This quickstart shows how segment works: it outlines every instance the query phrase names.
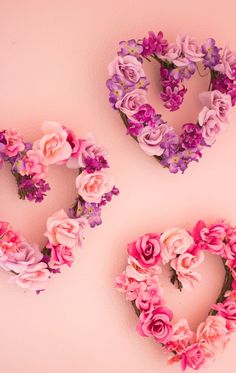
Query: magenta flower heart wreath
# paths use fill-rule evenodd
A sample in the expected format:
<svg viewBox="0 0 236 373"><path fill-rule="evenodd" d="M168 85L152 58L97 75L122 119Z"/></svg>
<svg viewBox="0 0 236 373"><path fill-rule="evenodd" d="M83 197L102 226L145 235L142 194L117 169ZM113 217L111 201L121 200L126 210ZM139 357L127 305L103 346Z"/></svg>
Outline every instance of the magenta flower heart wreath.
<svg viewBox="0 0 236 373"><path fill-rule="evenodd" d="M228 121L231 108L236 104L236 54L227 48L222 49L217 47L214 39L210 38L205 43L201 44L194 39L187 35L177 37L175 42L170 44L162 38L164 33L160 32L156 35L150 31L149 37L142 40L132 40L120 42L120 49L117 56L108 68L110 77L107 84L110 94L109 99L114 109L118 110L129 134L135 139L146 154L154 157L171 172L185 171L190 162L199 160L202 155L202 149L213 145L217 135L225 126ZM210 73L209 91L201 93L200 97L203 107L199 114L197 123L187 123L183 125L180 137L176 134L172 127L167 124L151 105L147 104L147 92L148 82L143 69L143 59L156 61L160 64L161 82L162 91L160 95L165 107L172 111L179 109L187 90L183 84L184 80L192 78L200 62Z"/></svg>
<svg viewBox="0 0 236 373"><path fill-rule="evenodd" d="M76 186L78 195L68 214L61 209L47 220L47 230L45 234L47 241L41 252L38 246L29 244L23 236L14 231L9 223L0 221L0 268L15 274L9 279L22 287L40 292L45 289L45 283L52 273L59 273L61 265L71 266L74 260L72 251L81 245L83 232L86 225L92 227L101 224L101 210L104 205L111 200L112 196L118 194L118 189L113 185L112 178L108 170L109 166L106 157L105 149L97 145L92 137L85 139L78 139L70 129L55 122L44 122L43 127L44 136L32 144L24 142L22 137L15 129L0 131L0 166L4 161L9 163L18 186L18 192L21 199L26 199L37 202L41 202L50 188L44 179L46 175L47 167L52 164L65 165L70 168L77 169L79 174L76 179Z"/></svg>
<svg viewBox="0 0 236 373"><path fill-rule="evenodd" d="M183 371L188 367L197 370L203 366L207 366L225 346L229 339L232 332L236 330L236 229L223 221L206 227L204 221L199 221L191 233L183 229L173 228L166 231L160 235L155 233L147 234L128 245L128 264L124 272L119 275L116 280L116 288L126 295L127 300L131 301L139 320L136 328L140 334L147 337L151 336L164 347L167 352L172 353L168 363L180 362ZM169 265L171 270L171 282L176 285L180 290L185 289L191 290L196 282L200 280L200 274L195 271L197 267L204 259L204 250L222 257L225 270L225 280L221 291L216 303L212 306L206 321L201 323L195 333L190 329L186 319L181 319L174 324L172 320L173 316L172 312L165 304L163 293L158 276L161 272L160 263Z"/></svg>

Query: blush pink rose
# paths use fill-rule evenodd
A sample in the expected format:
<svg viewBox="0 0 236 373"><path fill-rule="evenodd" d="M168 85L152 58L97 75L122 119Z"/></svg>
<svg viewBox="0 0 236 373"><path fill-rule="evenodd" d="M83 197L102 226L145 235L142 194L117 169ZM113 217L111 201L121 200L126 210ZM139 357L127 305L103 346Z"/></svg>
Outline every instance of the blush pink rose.
<svg viewBox="0 0 236 373"><path fill-rule="evenodd" d="M137 83L140 79L140 78L145 76L144 70L143 70L141 62L138 61L136 57L128 55L124 56L125 57L119 56L117 57L110 63L108 67L108 71L110 76L117 75L124 77L127 80L132 83Z"/></svg>
<svg viewBox="0 0 236 373"><path fill-rule="evenodd" d="M28 267L27 268L25 272L19 274L19 275L11 277L9 281L14 282L19 286L25 289L29 289L37 291L41 291L45 289L45 285L50 276L50 272L47 268L47 264L43 262L42 262L35 264Z"/></svg>
<svg viewBox="0 0 236 373"><path fill-rule="evenodd" d="M126 295L126 299L129 301L135 301L139 294L143 292L146 288L146 284L144 282L140 282L133 280L131 281L129 281L127 288Z"/></svg>
<svg viewBox="0 0 236 373"><path fill-rule="evenodd" d="M234 300L230 299L226 299L223 303L218 303L212 306L212 309L218 311L218 315L223 317L225 319L230 321L234 323L236 323L236 303Z"/></svg>
<svg viewBox="0 0 236 373"><path fill-rule="evenodd" d="M226 345L229 340L229 332L226 325L226 321L227 320L220 316L215 315L217 316L208 316L205 322L201 323L198 327L196 335L197 335L197 341L200 342L204 342L206 341L211 348L215 351L220 352L224 349Z"/></svg>
<svg viewBox="0 0 236 373"><path fill-rule="evenodd" d="M232 107L231 96L227 94L221 93L221 92L217 90L212 90L214 91L209 91L201 93L199 96L201 101L203 105L215 111L217 116L221 122L228 122L230 112Z"/></svg>
<svg viewBox="0 0 236 373"><path fill-rule="evenodd" d="M180 36L179 39L179 43L181 44L183 56L184 55L189 61L194 62L198 62L202 60L203 56L201 45L193 38L186 34L187 35Z"/></svg>
<svg viewBox="0 0 236 373"><path fill-rule="evenodd" d="M167 344L166 345L167 350L170 351L176 352L178 354L182 354L192 342L194 335L194 334L190 329L190 328L186 319L180 319L173 327L173 333L170 338Z"/></svg>
<svg viewBox="0 0 236 373"><path fill-rule="evenodd" d="M156 265L160 260L161 254L161 247L160 236L154 233L149 233L139 238L134 242L128 244L128 253L138 261L141 267L146 268L152 267Z"/></svg>
<svg viewBox="0 0 236 373"><path fill-rule="evenodd" d="M76 219L70 219L63 209L61 209L53 215L47 220L47 231L45 235L48 239L50 244L54 246L60 245L65 246L72 249L77 247L81 245L82 237L83 230L85 226L86 220L82 218Z"/></svg>
<svg viewBox="0 0 236 373"><path fill-rule="evenodd" d="M171 260L170 265L176 272L178 279L181 283L184 289L189 290L189 291L193 289L196 282L198 282L202 279L199 273L193 271L194 269L202 263L204 259L204 255L202 251L200 251L195 255L193 255L187 252L176 257Z"/></svg>
<svg viewBox="0 0 236 373"><path fill-rule="evenodd" d="M147 280L150 276L154 276L155 274L159 274L161 273L161 269L159 266L145 267L141 266L138 260L136 260L133 256L129 255L128 260L128 265L126 268L126 273L128 277L134 279L138 281L142 281Z"/></svg>
<svg viewBox="0 0 236 373"><path fill-rule="evenodd" d="M136 89L132 91L127 93L126 93L124 97L117 101L115 105L117 109L118 109L128 117L132 117L134 115L138 113L140 107L147 102L147 94L145 90L143 89Z"/></svg>
<svg viewBox="0 0 236 373"><path fill-rule="evenodd" d="M163 246L162 249L161 256L165 264L166 263L167 263L178 255L185 253L186 251L190 249L194 242L192 237L186 230L178 228L171 228L163 233L161 236L161 241Z"/></svg>
<svg viewBox="0 0 236 373"><path fill-rule="evenodd" d="M202 136L204 140L205 144L210 146L213 145L216 140L217 135L224 129L224 124L218 117L216 111L205 106L199 114L198 119L199 124L202 128Z"/></svg>
<svg viewBox="0 0 236 373"><path fill-rule="evenodd" d="M116 277L115 282L116 283L115 288L120 291L120 292L125 293L127 292L128 284L129 284L129 280L127 275L126 272L124 272L120 274Z"/></svg>
<svg viewBox="0 0 236 373"><path fill-rule="evenodd" d="M33 179L41 179L45 177L46 167L43 163L41 151L28 150L26 154L23 159L16 162L16 166L20 175L25 176L25 175L29 175L33 176Z"/></svg>
<svg viewBox="0 0 236 373"><path fill-rule="evenodd" d="M181 366L182 370L186 370L187 367L197 370L204 366L205 367L211 362L214 360L215 356L214 352L210 348L207 343L196 343L191 345L190 345L186 350L181 356Z"/></svg>
<svg viewBox="0 0 236 373"><path fill-rule="evenodd" d="M236 66L236 53L232 51L228 48L227 47L223 50L223 54L220 63L214 67L214 70L221 72L221 73L226 75L229 79L233 80L235 78Z"/></svg>
<svg viewBox="0 0 236 373"><path fill-rule="evenodd" d="M173 328L171 322L173 315L171 311L167 308L162 306L158 306L151 312L143 312L140 314L139 321L137 325L137 331L143 336L154 336L155 340L163 344L166 344L170 338L173 332Z"/></svg>
<svg viewBox="0 0 236 373"><path fill-rule="evenodd" d="M105 193L109 193L112 189L114 184L110 173L107 169L103 169L93 173L89 173L85 170L78 175L76 179L76 185L79 195L87 202L92 202L97 203L101 202L102 197Z"/></svg>
<svg viewBox="0 0 236 373"><path fill-rule="evenodd" d="M66 246L60 245L60 244L56 246L49 244L51 245L47 245L47 248L51 249L51 253L49 265L51 266L49 267L61 266L65 264L67 264L70 268L74 261L74 257L72 252L72 248L70 248Z"/></svg>
<svg viewBox="0 0 236 373"><path fill-rule="evenodd" d="M67 133L59 123L55 122L44 122L42 127L44 134L44 136L33 144L33 150L39 150L42 155L44 164L46 165L55 164L67 161L70 157L72 153L72 149L71 146L67 140Z"/></svg>
<svg viewBox="0 0 236 373"><path fill-rule="evenodd" d="M180 37L177 37L176 42L169 45L165 54L163 57L160 57L163 59L173 63L175 66L179 67L183 67L188 65L189 63L188 59L182 55L182 47L180 39Z"/></svg>
<svg viewBox="0 0 236 373"><path fill-rule="evenodd" d="M13 157L17 155L17 154L25 149L25 145L24 145L22 136L14 129L8 129L10 130L6 130L4 135L6 140L6 145L4 149L4 153L9 157Z"/></svg>
<svg viewBox="0 0 236 373"><path fill-rule="evenodd" d="M153 155L160 156L162 155L164 151L164 147L161 147L161 143L163 140L164 135L166 134L168 130L168 126L167 125L163 123L156 127L152 127L148 126L143 127L137 137L139 144L143 151L148 155L153 156Z"/></svg>
<svg viewBox="0 0 236 373"><path fill-rule="evenodd" d="M17 244L11 243L12 244L4 243L0 243L0 266L5 270L9 271L13 271L17 273L21 273L25 271L27 267L33 264L40 262L43 256L38 247L29 245L26 241Z"/></svg>

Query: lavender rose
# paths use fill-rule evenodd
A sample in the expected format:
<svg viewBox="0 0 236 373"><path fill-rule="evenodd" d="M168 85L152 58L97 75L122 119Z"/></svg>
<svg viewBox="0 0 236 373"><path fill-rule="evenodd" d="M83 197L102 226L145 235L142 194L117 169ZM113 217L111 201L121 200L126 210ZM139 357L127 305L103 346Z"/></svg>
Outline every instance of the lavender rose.
<svg viewBox="0 0 236 373"><path fill-rule="evenodd" d="M154 127L151 127L147 126L142 128L138 136L137 137L140 146L145 153L151 156L156 155L156 156L160 156L164 153L164 148L161 147L161 143L165 134L168 132L168 127L167 125L163 123L158 126Z"/></svg>
<svg viewBox="0 0 236 373"><path fill-rule="evenodd" d="M116 102L115 107L128 116L126 117L131 117L136 114L139 110L140 107L147 102L146 91L143 89L136 89L131 92L129 92L122 98Z"/></svg>

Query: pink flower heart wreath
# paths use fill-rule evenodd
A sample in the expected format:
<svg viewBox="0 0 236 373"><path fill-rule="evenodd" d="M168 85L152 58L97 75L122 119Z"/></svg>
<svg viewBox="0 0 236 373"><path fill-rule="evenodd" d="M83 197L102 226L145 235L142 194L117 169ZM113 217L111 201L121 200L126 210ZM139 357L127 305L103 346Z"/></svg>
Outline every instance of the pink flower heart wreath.
<svg viewBox="0 0 236 373"><path fill-rule="evenodd" d="M236 330L236 228L225 222L221 222L208 226L203 221L199 221L191 233L183 229L173 228L166 231L160 235L156 233L146 234L128 245L128 264L125 269L116 279L116 288L126 295L127 300L131 302L139 319L136 330L143 336L151 336L164 347L167 352L172 353L168 363L180 362L183 371L188 367L196 370L211 363L218 352L222 351L230 338L231 333ZM204 252L209 252L221 256L225 270L225 280L221 291L216 303L212 306L207 319L199 325L195 333L191 330L186 319L181 319L173 324L173 313L165 304L163 293L158 276L161 272L160 263L169 265L171 270L171 282L177 285L178 289L185 289L192 290L196 282L200 281L200 274L195 271L197 267L204 259Z"/></svg>
<svg viewBox="0 0 236 373"><path fill-rule="evenodd" d="M0 165L5 161L9 163L17 184L20 198L37 202L41 202L50 188L44 179L46 175L47 167L52 164L65 165L70 168L77 169L79 174L76 178L76 186L78 194L73 205L68 214L62 209L47 219L47 230L45 234L47 241L41 252L38 246L28 243L22 235L14 231L9 223L0 221L0 268L15 274L9 279L24 288L34 290L38 293L45 289L45 284L52 273L59 273L62 265L71 266L74 260L72 251L81 245L83 232L86 225L93 227L102 223L101 216L101 208L111 200L112 196L119 193L118 189L114 186L111 175L108 171L109 166L106 157L105 149L97 145L92 137L84 139L77 138L70 129L55 122L44 122L43 127L44 135L32 144L24 141L22 136L14 129L0 131Z"/></svg>
<svg viewBox="0 0 236 373"><path fill-rule="evenodd" d="M228 48L218 48L214 39L210 38L202 45L188 35L177 36L175 43L169 43L163 37L163 32L156 34L149 32L149 36L141 40L120 41L120 49L118 55L108 67L109 77L107 84L109 91L109 99L114 109L118 110L129 134L137 141L142 149L147 155L155 157L164 167L168 168L171 173L184 172L192 161L199 161L202 155L202 149L213 145L216 139L216 135L223 129L228 121L230 112L236 101L236 54ZM151 105L147 104L147 92L148 82L143 69L144 58L149 61L154 60L160 64L161 83L162 91L160 95L165 107L172 111L179 109L187 90L183 84L184 80L190 79L197 69L200 62L210 73L210 79L209 90L200 94L200 98L203 108L199 114L197 123L184 123L180 137L175 132L172 127L167 124Z"/></svg>

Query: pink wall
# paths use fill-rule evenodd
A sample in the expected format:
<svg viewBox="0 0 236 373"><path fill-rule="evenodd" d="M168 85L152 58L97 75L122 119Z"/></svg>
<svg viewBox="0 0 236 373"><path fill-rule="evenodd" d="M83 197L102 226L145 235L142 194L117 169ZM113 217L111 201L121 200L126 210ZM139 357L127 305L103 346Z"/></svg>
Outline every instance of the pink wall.
<svg viewBox="0 0 236 373"><path fill-rule="evenodd" d="M150 30L163 30L168 39L173 39L178 31L186 31L202 40L212 35L222 45L227 43L236 48L235 20L235 0L226 0L220 3L210 0L189 1L181 0L112 1L54 0L0 0L0 119L2 128L17 127L30 141L40 134L40 123L46 119L58 120L68 124L81 136L92 130L98 141L110 148L110 161L116 182L121 191L120 197L104 210L104 224L97 229L88 231L84 249L78 253L76 263L71 270L64 270L63 275L52 278L46 292L38 296L7 283L8 274L0 272L1 309L0 314L0 373L37 373L41 372L74 373L116 373L127 372L134 373L179 372L179 368L166 366L166 356L154 341L139 337L135 330L136 317L128 303L113 288L114 276L124 268L126 260L125 244L146 231L161 230L177 224L189 228L201 217L209 223L223 216L236 224L236 139L235 110L230 125L211 150L206 150L202 162L192 165L185 175L171 175L156 162L143 154L134 141L125 135L125 130L118 116L109 106L105 84L107 73L107 65L115 54L119 40L135 37L142 37ZM0 212L2 220L8 220L30 240L42 243L46 219L56 208L69 206L74 196L74 175L68 170L56 167L50 171L50 182L54 188L44 203L38 206L18 200L14 181L6 168L1 171L0 196ZM205 318L209 307L216 297L223 275L220 260L209 256L202 267L203 281L192 294L180 294L165 280L168 301L175 313L176 317L187 316L193 327ZM146 64L146 71L153 83L150 92L150 100L177 129L182 123L196 119L200 107L196 95L207 88L208 78L201 79L196 75L191 81L191 86L182 109L177 113L167 113L159 99L158 66ZM235 334L225 352L207 372L218 373L224 371L233 372L236 342Z"/></svg>

